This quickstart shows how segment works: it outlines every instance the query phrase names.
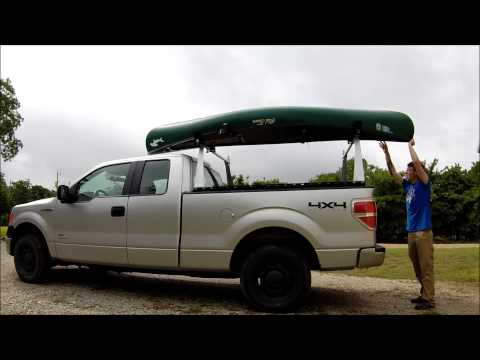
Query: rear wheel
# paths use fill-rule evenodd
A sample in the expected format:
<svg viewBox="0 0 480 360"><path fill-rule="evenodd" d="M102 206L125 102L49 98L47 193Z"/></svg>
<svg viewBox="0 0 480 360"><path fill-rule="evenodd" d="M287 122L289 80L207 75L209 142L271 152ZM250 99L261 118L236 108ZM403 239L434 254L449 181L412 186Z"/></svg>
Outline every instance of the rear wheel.
<svg viewBox="0 0 480 360"><path fill-rule="evenodd" d="M271 245L267 245L256 250L248 256L241 269L240 282L243 293L252 306L259 310L268 311L284 311L291 310L298 306L309 290L311 286L311 277L310 270L306 261L302 255L290 248Z"/></svg>
<svg viewBox="0 0 480 360"><path fill-rule="evenodd" d="M44 281L47 274L51 267L49 254L42 244L37 235L29 233L21 236L15 244L14 253L14 262L17 273L22 281L29 283L38 283Z"/></svg>

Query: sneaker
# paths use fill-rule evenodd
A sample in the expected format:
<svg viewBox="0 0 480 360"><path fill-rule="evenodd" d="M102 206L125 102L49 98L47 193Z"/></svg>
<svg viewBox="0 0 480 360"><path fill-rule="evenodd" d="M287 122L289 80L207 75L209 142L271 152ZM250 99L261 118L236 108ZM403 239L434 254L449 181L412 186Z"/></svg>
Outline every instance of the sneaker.
<svg viewBox="0 0 480 360"><path fill-rule="evenodd" d="M426 301L425 299L424 299L420 296L416 297L418 298L414 298L410 299L410 302L416 304L420 304Z"/></svg>
<svg viewBox="0 0 480 360"><path fill-rule="evenodd" d="M435 308L435 305L427 301L425 301L415 306L415 309L418 310L426 310Z"/></svg>

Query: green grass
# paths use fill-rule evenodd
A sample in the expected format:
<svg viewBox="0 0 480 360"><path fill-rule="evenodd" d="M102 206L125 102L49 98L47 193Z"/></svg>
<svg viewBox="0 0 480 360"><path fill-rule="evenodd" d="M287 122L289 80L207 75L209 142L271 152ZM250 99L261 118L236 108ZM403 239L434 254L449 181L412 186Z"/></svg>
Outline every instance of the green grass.
<svg viewBox="0 0 480 360"><path fill-rule="evenodd" d="M479 284L480 280L480 247L470 247L468 248L447 248L434 250L434 273L435 281L445 281L474 283ZM408 255L408 249L387 249L384 264L378 267L334 272L348 275L374 277L392 279L410 279L415 280L414 270Z"/></svg>
<svg viewBox="0 0 480 360"><path fill-rule="evenodd" d="M6 236L7 231L7 227L0 227L0 238L4 236Z"/></svg>

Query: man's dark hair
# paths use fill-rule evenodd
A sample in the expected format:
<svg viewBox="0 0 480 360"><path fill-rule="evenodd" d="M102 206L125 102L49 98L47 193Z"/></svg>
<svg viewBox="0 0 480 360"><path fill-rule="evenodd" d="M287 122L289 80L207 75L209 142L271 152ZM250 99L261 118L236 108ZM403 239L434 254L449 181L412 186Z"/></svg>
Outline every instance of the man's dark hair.
<svg viewBox="0 0 480 360"><path fill-rule="evenodd" d="M415 171L416 169L414 165L414 162L412 161L413 162L409 162L407 165L407 167L410 167L414 169ZM423 169L425 170L425 168L421 162L420 165L422 168Z"/></svg>

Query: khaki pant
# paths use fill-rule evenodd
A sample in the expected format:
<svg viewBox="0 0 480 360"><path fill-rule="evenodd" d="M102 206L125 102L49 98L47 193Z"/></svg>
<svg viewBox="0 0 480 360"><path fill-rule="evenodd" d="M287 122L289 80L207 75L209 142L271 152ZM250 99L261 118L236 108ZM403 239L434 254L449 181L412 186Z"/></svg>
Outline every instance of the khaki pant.
<svg viewBox="0 0 480 360"><path fill-rule="evenodd" d="M435 304L434 297L434 282L433 259L433 234L431 230L423 231L408 233L408 242L409 256L412 262L416 276L421 285L421 297L433 304Z"/></svg>

